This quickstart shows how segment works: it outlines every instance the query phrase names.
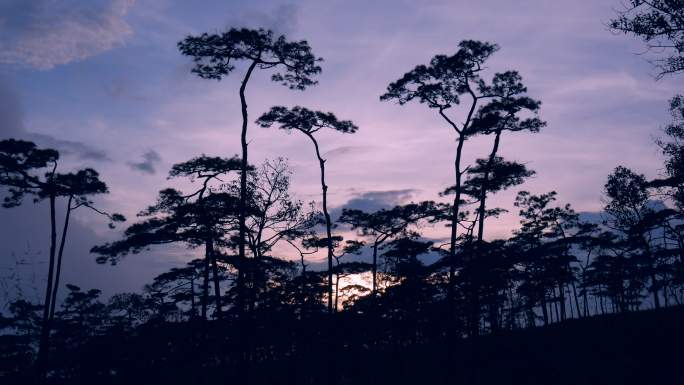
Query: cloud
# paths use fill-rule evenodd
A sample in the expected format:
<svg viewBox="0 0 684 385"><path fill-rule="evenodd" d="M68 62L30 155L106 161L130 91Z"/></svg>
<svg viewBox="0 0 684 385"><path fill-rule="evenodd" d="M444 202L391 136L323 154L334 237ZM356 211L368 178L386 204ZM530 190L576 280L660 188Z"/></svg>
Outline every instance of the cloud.
<svg viewBox="0 0 684 385"><path fill-rule="evenodd" d="M0 77L0 140L10 138L29 140L34 142L40 146L45 147L53 148L59 151L61 155L74 156L80 160L109 161L110 159L104 151L90 146L82 142L59 139L49 135L27 132L24 123L24 115L22 105L18 94L12 85L4 79Z"/></svg>
<svg viewBox="0 0 684 385"><path fill-rule="evenodd" d="M340 216L343 209L356 209L368 212L374 212L383 209L387 209L406 202L410 200L417 190L411 189L403 189L399 190L369 191L358 194L350 199L344 204L339 207L333 208L330 212L334 221Z"/></svg>
<svg viewBox="0 0 684 385"><path fill-rule="evenodd" d="M89 160L102 162L111 160L104 150L94 148L81 142L59 139L49 135L28 133L24 137L43 147L47 147L57 149L61 155L74 156L81 160Z"/></svg>
<svg viewBox="0 0 684 385"><path fill-rule="evenodd" d="M250 9L240 13L237 17L231 18L228 22L228 28L233 27L265 28L274 31L274 33L288 35L297 29L299 16L299 7L294 4L281 4L270 12L265 12L261 10Z"/></svg>
<svg viewBox="0 0 684 385"><path fill-rule="evenodd" d="M7 0L0 5L0 56L0 63L19 64L40 69L49 69L59 65L87 58L121 45L133 31L124 19L134 0L92 0L88 1L68 0L34 0L30 1L20 0Z"/></svg>
<svg viewBox="0 0 684 385"><path fill-rule="evenodd" d="M144 161L140 162L129 162L128 164L131 169L152 175L156 173L156 165L161 161L161 157L155 150L149 150L142 155Z"/></svg>
<svg viewBox="0 0 684 385"><path fill-rule="evenodd" d="M362 193L349 200L344 206L348 208L360 209L368 211L375 211L380 209L387 208L403 203L410 199L417 191L413 189L402 189L400 190L370 191Z"/></svg>
<svg viewBox="0 0 684 385"><path fill-rule="evenodd" d="M336 157L341 157L349 155L363 155L369 152L378 148L379 147L374 146L358 145L352 145L348 146L342 146L334 148L328 151L323 154L324 156L329 158Z"/></svg>

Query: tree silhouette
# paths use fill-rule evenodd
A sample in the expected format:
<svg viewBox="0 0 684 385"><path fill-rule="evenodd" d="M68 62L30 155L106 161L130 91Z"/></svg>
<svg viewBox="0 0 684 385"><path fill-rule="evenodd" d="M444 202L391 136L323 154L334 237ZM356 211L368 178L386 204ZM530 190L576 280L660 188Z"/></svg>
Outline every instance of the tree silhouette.
<svg viewBox="0 0 684 385"><path fill-rule="evenodd" d="M415 100L435 110L457 134L457 144L454 165L455 173L454 196L450 221L451 225L449 256L449 290L448 299L453 307L453 287L456 270L457 229L461 220L460 209L462 202L462 177L465 172L462 166L463 147L466 139L477 133L472 128L478 104L483 100L497 96L489 94L489 89L479 75L484 69L483 65L498 49L498 45L472 40L464 40L459 45L458 51L451 56L443 55L435 55L428 65L419 65L388 86L386 93L381 96L379 100L395 100L401 105ZM459 105L464 95L470 99L466 114L461 125L455 119L446 113Z"/></svg>
<svg viewBox="0 0 684 385"><path fill-rule="evenodd" d="M270 30L259 29L255 30L232 28L228 31L220 34L210 34L204 33L198 36L188 36L177 44L182 54L193 57L195 65L192 71L202 78L220 80L235 70L235 63L241 61L249 62L249 66L245 73L239 90L242 118L241 145L242 150L241 165L241 182L239 228L239 256L241 260L245 258L246 236L246 216L248 157L247 128L248 124L248 114L245 90L254 70L276 68L283 71L271 75L272 80L292 89L302 90L317 83L313 78L321 72L321 67L316 63L322 60L315 57L306 41L291 42L281 35L276 38Z"/></svg>
<svg viewBox="0 0 684 385"><path fill-rule="evenodd" d="M672 122L665 127L664 131L666 138L657 139L656 143L661 149L662 154L665 158L664 169L664 174L662 178L657 178L648 182L647 187L657 189L664 194L672 202L679 212L684 211L684 96L678 95L670 100L670 112L673 118Z"/></svg>
<svg viewBox="0 0 684 385"><path fill-rule="evenodd" d="M213 229L216 224L218 218L214 217L212 211L216 209L206 202L205 195L210 192L209 187L209 183L213 180L232 171L241 170L245 168L245 164L238 164L237 156L229 159L214 157L201 156L173 166L169 174L169 178L182 177L187 177L201 180L202 186L199 190L185 197L187 199L197 195L198 212L200 223L205 229L205 255L207 266L211 263L213 275L213 283L216 301L216 312L219 319L222 317L221 306L220 283L219 277L218 264L215 252L215 235L216 230ZM205 280L205 297L206 295L206 287L208 280ZM206 315L206 309L203 309L203 315ZM203 304L206 306L206 299ZM240 209L241 214L244 209Z"/></svg>
<svg viewBox="0 0 684 385"><path fill-rule="evenodd" d="M96 171L88 168L62 174L58 168L59 152L17 140L0 140L0 177L5 207L19 206L27 196L50 205L50 249L45 304L18 299L0 308L0 383L160 383L177 384L222 382L315 384L492 383L678 383L684 296L684 97L676 96L669 104L673 119L657 142L665 164L653 180L620 165L607 177L601 213L578 213L568 204L558 204L556 191L538 194L520 190L514 201L520 222L511 236L485 240L485 231L505 209L487 206L491 195L518 185L535 174L527 165L501 157L504 135L522 131L537 132L546 125L539 117L540 102L528 96L520 75L514 71L500 72L485 80L486 65L498 46L471 40L462 41L453 55L438 55L392 82L380 99L425 104L455 131L454 183L438 196L453 195L453 201L408 203L371 212L344 208L335 226L328 208L328 188L319 132L355 133L359 127L328 112L275 106L255 120L257 125L299 131L312 142L320 171L322 210L298 200L289 190L292 173L284 159L267 160L257 169L247 164L247 86L256 69L273 70L272 80L299 91L316 83L318 61L305 41L291 42L266 30L232 29L224 33L188 36L177 47L194 60L193 72L203 78L221 80L243 63L245 68L239 91L242 111L241 157L225 158L202 155L174 165L168 175L181 187L162 189L155 203L140 212L138 221L126 229L121 239L91 248L100 263L117 263L124 257L164 244L185 247L187 260L156 276L137 293L118 293L105 302L99 289L83 289L70 283L60 307L56 303L72 212L85 207L116 222L124 217L100 210L92 197L109 192ZM673 55L657 63L663 74L681 72L681 2L672 0L635 1L610 27L644 37L652 48L674 49ZM484 154L467 154L465 142L478 136L490 146ZM57 233L57 210L62 199L67 205L60 240ZM444 224L451 230L447 240L427 225ZM372 263L365 263L361 251L372 251ZM326 249L326 259L319 264L314 255ZM0 280L0 290L11 291L11 284ZM10 280L19 280L16 269L11 269ZM534 365L520 370L521 359Z"/></svg>
<svg viewBox="0 0 684 385"><path fill-rule="evenodd" d="M650 189L654 189L658 197L664 200L672 208L660 210L660 220L665 232L666 243L672 243L658 251L664 257L674 258L676 262L672 263L669 272L672 276L672 284L681 286L684 282L684 225L682 221L684 217L684 97L679 95L670 100L670 111L673 118L672 122L665 127L664 132L667 139L658 139L656 142L665 158L664 167L664 175L651 181L647 184ZM668 293L664 293L666 301ZM678 296L674 296L676 301Z"/></svg>
<svg viewBox="0 0 684 385"><path fill-rule="evenodd" d="M311 110L297 106L290 109L280 106L273 107L258 119L256 123L264 127L270 127L277 123L280 129L300 131L312 141L319 164L320 170L320 179L322 191L322 207L326 223L328 258L328 309L331 314L334 310L333 301L333 266L334 252L332 232L332 222L327 207L327 193L328 187L325 180L325 164L326 160L322 157L319 146L314 134L322 129L330 129L342 133L354 133L359 129L349 120L339 120L334 114Z"/></svg>
<svg viewBox="0 0 684 385"><path fill-rule="evenodd" d="M143 324L150 319L150 312L148 300L144 295L136 293L119 293L112 296L108 302L108 313L114 328L125 332L133 330ZM193 308L191 316L196 317L197 315ZM197 266L197 259L189 263Z"/></svg>
<svg viewBox="0 0 684 385"><path fill-rule="evenodd" d="M197 317L196 296L195 290L196 282L202 280L207 263L199 258L191 261L185 266L181 268L174 268L155 277L152 283L146 286L145 290L159 302L157 306L163 318L168 309L166 298L168 298L170 303L173 303L175 308L179 304L186 304L190 301L189 318L191 321ZM220 305L220 301L216 303L217 309Z"/></svg>
<svg viewBox="0 0 684 385"><path fill-rule="evenodd" d="M48 267L48 272L41 330L38 358L36 362L39 380L44 381L47 372L50 329L49 316L50 312L53 286L56 249L56 207L57 192L52 183L55 176L59 154L56 150L48 149L38 149L34 143L20 140L9 139L0 141L0 183L8 188L10 195L4 198L3 207L15 207L20 205L25 195L29 194L36 196L36 200L43 198L47 193L50 207L50 247ZM47 168L48 170L43 177L35 174Z"/></svg>
<svg viewBox="0 0 684 385"><path fill-rule="evenodd" d="M516 197L515 206L520 208L521 228L515 232L514 244L522 251L521 265L525 268L520 275L522 282L522 290L525 294L529 313L536 304L541 308L545 325L549 323L548 304L553 304L561 308L558 317L561 321L567 318L566 297L566 287L572 287L576 306L578 308L573 264L577 262L577 258L571 253L572 246L583 241L587 230L582 230L582 226L578 221L578 216L569 204L561 207L551 207L551 203L555 201L557 193L553 191L538 196L522 190Z"/></svg>
<svg viewBox="0 0 684 385"><path fill-rule="evenodd" d="M546 124L536 116L542 103L525 95L527 88L523 85L521 76L515 71L502 72L494 75L491 85L483 87L481 92L492 98L487 104L480 107L473 119L469 128L471 132L482 134L494 134L494 139L492 148L486 164L481 173L481 185L479 190L478 227L478 242L483 241L486 200L489 182L490 174L498 161L497 157L502 133L506 131L513 132L528 131L536 134ZM526 114L533 117L520 117Z"/></svg>
<svg viewBox="0 0 684 385"><path fill-rule="evenodd" d="M421 241L416 233L410 233L405 236L397 237L384 245L382 256L385 260L395 284L386 288L383 295L384 303L379 305L385 308L383 314L398 325L394 337L399 341L403 340L410 343L416 343L419 335L421 315L427 311L435 295L434 287L427 282L429 271L424 264L418 257L429 252L433 244L431 241Z"/></svg>
<svg viewBox="0 0 684 385"><path fill-rule="evenodd" d="M358 230L359 235L365 237L371 237L372 241L373 256L372 263L372 281L371 292L372 296L376 296L377 292L377 265L378 249L387 241L389 241L398 236L405 235L410 225L416 224L419 220L428 218L433 215L437 209L434 202L426 201L427 202L413 203L401 206L396 206L390 209L384 209L374 212L369 213L356 209L343 209L342 213L338 221L344 223L351 225L351 228Z"/></svg>
<svg viewBox="0 0 684 385"><path fill-rule="evenodd" d="M169 178L186 177L192 181L197 180L201 183L201 187L188 195L183 195L180 191L170 188L160 191L157 203L143 211L138 215L149 218L127 228L122 240L95 247L91 250L100 255L97 262L102 263L108 262L117 263L120 257L130 253L137 253L152 245L176 243L184 243L192 247L205 246L205 257L203 291L201 307L201 315L204 320L207 315L210 265L213 271L213 283L217 305L216 316L221 318L220 287L217 257L215 251L216 246L231 241L225 239L225 231L234 228L233 218L239 209L237 200L230 194L212 191L211 182L232 171L241 170L241 161L235 157L229 158L211 157L204 155L173 166L169 174Z"/></svg>
<svg viewBox="0 0 684 385"><path fill-rule="evenodd" d="M10 195L5 197L3 206L8 208L19 206L26 195L34 195L34 202L48 199L50 208L50 247L42 327L37 364L39 377L44 381L48 371L48 355L51 325L55 309L63 256L71 212L81 207L86 207L99 214L106 216L111 220L109 227L113 227L113 222L126 220L121 214L109 214L96 208L88 196L109 192L106 184L99 179L99 174L94 170L89 168L66 174L57 173L59 154L55 149L38 149L34 143L20 140L8 139L0 142L0 185L7 186ZM60 244L57 252L56 215L56 202L59 197L67 198L67 204ZM48 169L43 176L38 175L40 169Z"/></svg>
<svg viewBox="0 0 684 385"><path fill-rule="evenodd" d="M678 0L630 0L628 6L618 12L617 18L610 20L609 27L615 32L635 35L645 41L649 50L659 53L667 53L668 56L654 60L653 63L659 71L658 76L660 78L668 74L681 73L684 69L684 3Z"/></svg>
<svg viewBox="0 0 684 385"><path fill-rule="evenodd" d="M656 255L650 240L654 237L653 230L656 224L651 223L648 219L654 215L654 210L649 205L649 194L647 188L647 181L643 175L639 175L622 166L618 166L609 177L605 185L605 193L609 199L605 205L604 210L608 216L606 223L609 227L623 234L624 240L628 242L628 247L636 253L633 257L643 261L644 269L651 282L649 290L652 294L654 306L659 309L660 301L659 291L661 284L657 277L658 268Z"/></svg>
<svg viewBox="0 0 684 385"><path fill-rule="evenodd" d="M497 156L491 157L487 159L477 159L474 165L466 171L467 178L462 185L463 194L475 197L479 202L476 220L479 229L477 239L479 243L483 242L484 224L484 219L489 216L485 208L485 202L487 193L495 193L523 183L525 178L533 176L535 172L527 169L525 165L515 162L506 161L502 158ZM495 215L500 213L500 210L495 210L490 214ZM452 192L450 188L444 192Z"/></svg>
<svg viewBox="0 0 684 385"><path fill-rule="evenodd" d="M55 279L51 302L50 317L52 320L55 311L57 294L59 286L63 255L70 218L72 212L82 207L87 208L110 219L110 228L114 227L113 223L125 221L125 217L120 214L110 214L95 207L93 202L88 198L91 195L108 193L108 189L105 183L100 181L98 173L92 169L79 170L75 173L61 174L55 174L54 181L58 186L59 192L59 196L67 197L67 203L60 243L57 255Z"/></svg>
<svg viewBox="0 0 684 385"><path fill-rule="evenodd" d="M82 350L84 344L92 338L103 331L105 325L103 321L106 317L106 305L99 300L101 291L97 289L83 291L78 286L67 284L68 293L55 319L56 332L54 338L56 346L63 346L61 350L65 352ZM81 365L76 354L55 355L56 365L63 367L77 367Z"/></svg>
<svg viewBox="0 0 684 385"><path fill-rule="evenodd" d="M246 220L247 234L247 244L253 255L253 260L246 262L252 267L246 270L249 274L252 285L251 298L249 306L251 311L259 298L260 293L264 293L266 278L263 274L269 269L273 269L278 262L271 254L278 243L283 241L292 242L312 234L314 229L321 221L319 213L313 207L313 202L307 212L302 201L295 199L290 192L290 180L291 172L285 159L279 158L272 161L268 160L249 174L248 185L248 215ZM239 193L240 186L234 184L229 187L234 193Z"/></svg>
<svg viewBox="0 0 684 385"><path fill-rule="evenodd" d="M359 255L365 243L355 240L346 240L341 236L333 236L331 242L333 246L333 256L335 263L333 270L335 277L333 307L337 311L339 302L340 282L341 278L351 275L363 273L368 271L368 264L360 262L341 262L342 258L347 255ZM321 238L314 235L303 240L302 244L305 249L317 251L321 248L327 248L329 244L328 238Z"/></svg>

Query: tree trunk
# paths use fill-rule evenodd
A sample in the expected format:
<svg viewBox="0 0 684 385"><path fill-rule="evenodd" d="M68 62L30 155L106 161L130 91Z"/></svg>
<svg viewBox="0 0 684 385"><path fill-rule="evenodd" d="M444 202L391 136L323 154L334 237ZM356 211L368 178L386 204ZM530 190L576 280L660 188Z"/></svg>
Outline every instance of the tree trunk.
<svg viewBox="0 0 684 385"><path fill-rule="evenodd" d="M575 283L574 284L574 280L571 285L573 292L577 314L578 319L579 318L583 317L583 315L580 309L579 300Z"/></svg>
<svg viewBox="0 0 684 385"><path fill-rule="evenodd" d="M338 308L339 291L339 287L340 277L339 272L336 273L335 292L335 296L334 307L336 311Z"/></svg>
<svg viewBox="0 0 684 385"><path fill-rule="evenodd" d="M652 282L652 290L654 302L655 309L659 309L660 307L660 303L657 285L657 280L655 272L655 267L654 269L653 264L649 255L649 267L651 271L650 277Z"/></svg>
<svg viewBox="0 0 684 385"><path fill-rule="evenodd" d="M559 322L560 318L559 311L559 301L554 301L551 303L552 309L552 311L555 311L555 321L558 322ZM554 287L552 291L553 292L553 296L556 296L556 292ZM559 297L561 296L557 297L555 298L561 298Z"/></svg>
<svg viewBox="0 0 684 385"><path fill-rule="evenodd" d="M207 320L208 297L209 295L209 280L210 258L210 249L209 245L205 241L205 254L203 272L203 285L202 289L201 310L201 317L203 320Z"/></svg>
<svg viewBox="0 0 684 385"><path fill-rule="evenodd" d="M246 87L253 71L258 63L254 59L248 69L242 81L239 91L241 106L242 121L241 140L241 147L242 151L240 181L240 197L239 218L238 267L237 298L238 314L242 314L243 308L244 274L242 270L242 264L246 256L245 249L246 239L246 211L247 189L248 155L247 130L248 124L248 112L245 94Z"/></svg>
<svg viewBox="0 0 684 385"><path fill-rule="evenodd" d="M565 321L566 319L566 310L565 295L565 291L562 283L561 282L558 286L559 292L559 296L560 316L560 321Z"/></svg>
<svg viewBox="0 0 684 385"><path fill-rule="evenodd" d="M487 185L489 181L489 174L494 163L498 150L500 142L501 130L497 130L495 135L494 144L488 160L487 167L485 172L480 190L480 198L479 196L480 204L478 210L478 217L479 221L478 226L478 243L481 243L483 240L485 215L486 203Z"/></svg>
<svg viewBox="0 0 684 385"><path fill-rule="evenodd" d="M326 160L322 158L318 144L314 137L310 133L302 131L311 139L314 145L317 158L319 162L320 172L320 180L322 191L322 207L326 223L326 244L328 252L327 254L328 270L328 309L329 313L334 313L333 294L333 248L331 227L332 227L331 219L327 207L327 193L328 187L325 181L325 164Z"/></svg>
<svg viewBox="0 0 684 385"><path fill-rule="evenodd" d="M56 197L54 192L51 192L49 197L50 211L50 223L51 227L50 240L50 246L49 265L43 314L41 333L37 363L38 374L40 382L45 382L47 379L48 363L49 349L50 331L51 325L49 316L52 294L56 247L56 220L55 205Z"/></svg>
<svg viewBox="0 0 684 385"><path fill-rule="evenodd" d="M257 60L253 60L248 69L241 83L239 93L241 104L242 125L241 136L241 147L242 151L240 181L239 233L238 248L238 260L236 266L238 270L236 303L238 319L239 341L241 355L237 363L237 368L238 378L245 383L249 383L249 344L249 323L245 324L244 314L244 298L245 276L243 267L246 257L245 249L246 239L246 212L247 190L248 154L247 131L248 121L248 113L245 92L246 87L253 71L258 64Z"/></svg>
<svg viewBox="0 0 684 385"><path fill-rule="evenodd" d="M650 246L646 239L642 234L641 239L647 259L649 267L649 274L651 281L652 285L651 289L653 297L655 309L660 309L660 302L658 293L657 282L653 257Z"/></svg>
<svg viewBox="0 0 684 385"><path fill-rule="evenodd" d="M373 250L372 271L372 298L375 298L377 294L377 259L378 243L376 238L376 241L373 246Z"/></svg>
<svg viewBox="0 0 684 385"><path fill-rule="evenodd" d="M220 320L222 319L221 301L220 280L218 266L216 256L214 251L214 247L213 238L209 237L207 241L207 253L212 265L213 278L213 282L216 306L216 318Z"/></svg>
<svg viewBox="0 0 684 385"><path fill-rule="evenodd" d="M455 196L453 202L451 222L450 247L449 254L449 271L448 294L448 300L450 311L452 311L455 302L454 291L456 264L456 248L457 232L461 193L461 176L462 176L460 168L463 147L465 140L465 135L460 133L458 140L455 162L454 161L455 175Z"/></svg>
<svg viewBox="0 0 684 385"><path fill-rule="evenodd" d="M54 315L56 306L57 294L59 286L61 271L63 252L65 244L69 223L71 211L71 205L73 198L72 196L69 196L62 234L61 237L59 249L57 255L57 261L56 270L52 295L50 313L49 317L51 322L54 320Z"/></svg>
<svg viewBox="0 0 684 385"><path fill-rule="evenodd" d="M304 254L300 253L302 270L301 273L301 288L300 311L300 319L303 319L305 311L306 293L306 265L304 261Z"/></svg>
<svg viewBox="0 0 684 385"><path fill-rule="evenodd" d="M194 277L191 277L190 281L191 301L191 319L195 320L196 314L195 291L195 284Z"/></svg>

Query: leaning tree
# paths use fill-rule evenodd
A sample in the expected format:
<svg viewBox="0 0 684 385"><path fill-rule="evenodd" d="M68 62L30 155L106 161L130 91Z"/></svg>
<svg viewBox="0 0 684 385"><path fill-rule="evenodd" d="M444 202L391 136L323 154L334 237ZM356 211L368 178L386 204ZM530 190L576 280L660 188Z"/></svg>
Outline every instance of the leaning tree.
<svg viewBox="0 0 684 385"><path fill-rule="evenodd" d="M229 75L235 68L235 63L243 61L249 63L241 82L239 92L241 103L242 122L241 139L242 156L241 161L241 185L239 223L239 259L245 259L246 235L246 212L248 168L248 144L247 140L248 112L245 91L254 69L276 69L282 71L272 74L271 79L291 89L302 90L318 82L313 78L322 71L317 63L322 60L314 56L307 41L288 41L283 35L275 37L272 31L261 29L240 29L232 28L226 32L219 34L210 34L204 33L198 36L188 36L177 44L182 54L193 57L195 65L192 71L201 78L220 80Z"/></svg>
<svg viewBox="0 0 684 385"><path fill-rule="evenodd" d="M263 127L270 127L276 124L282 129L290 131L295 130L299 131L309 138L314 146L320 169L320 180L322 191L322 207L325 218L327 239L328 285L328 309L331 314L334 310L333 297L333 266L334 252L332 232L332 222L327 207L327 195L328 187L325 180L325 165L326 159L322 158L318 142L314 134L323 129L330 129L342 133L355 133L359 128L348 120L339 120L333 113L316 111L297 106L290 109L280 106L275 106L261 116L256 122Z"/></svg>

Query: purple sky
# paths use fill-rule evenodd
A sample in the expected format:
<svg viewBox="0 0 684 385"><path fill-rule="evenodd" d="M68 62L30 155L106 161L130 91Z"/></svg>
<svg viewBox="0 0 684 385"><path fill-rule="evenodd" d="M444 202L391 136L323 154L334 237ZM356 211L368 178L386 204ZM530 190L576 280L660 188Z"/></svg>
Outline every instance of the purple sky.
<svg viewBox="0 0 684 385"><path fill-rule="evenodd" d="M320 141L328 163L331 206L379 207L414 200L431 199L453 180L454 134L431 109L415 104L404 106L378 101L388 83L439 53L452 54L462 39L487 40L502 47L489 63L490 73L512 69L520 71L532 97L542 100L541 117L549 123L541 133L504 136L501 151L505 157L522 162L538 172L535 178L492 199L493 204L510 208L516 192L523 189L537 193L558 190L560 202L570 202L579 211L598 211L601 207L601 190L607 174L620 163L653 177L662 163L653 140L667 121L667 100L681 89L680 77L655 81L641 43L634 38L613 34L605 27L621 0L581 0L569 2L484 0L480 1L219 1L195 2L148 0L77 1L1 0L0 5L0 136L22 136L67 152L65 168L94 166L112 190L100 203L109 210L122 212L130 218L154 199L159 188L169 185L165 175L172 164L202 153L229 156L239 152L240 111L237 89L242 67L224 82L201 80L190 73L191 61L179 54L174 44L188 34L220 31L232 26L265 27L309 42L315 54L325 59L319 85L301 93L270 82L267 72L259 73L248 87L250 122L274 104L322 109L354 121L361 129L355 135L323 134ZM100 218L79 214L68 252L66 281L104 288L108 291L135 290L155 274L187 257L187 252L177 251L171 259L161 253L132 257L115 268L96 266L87 251L92 245L117 236ZM0 224L12 227L2 232L0 281L21 258L33 261L20 267L25 282L33 271L41 282L47 239L40 207L0 211ZM297 196L304 201L319 199L317 162L305 137L250 125L250 160L256 164L266 158L287 157L294 171L292 186ZM514 210L487 225L491 237L507 236L517 221ZM486 155L492 138L480 138L466 144L467 161ZM15 285L6 278L3 286Z"/></svg>

